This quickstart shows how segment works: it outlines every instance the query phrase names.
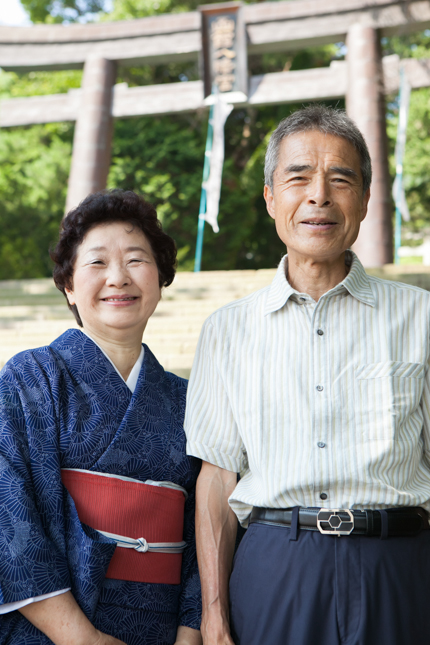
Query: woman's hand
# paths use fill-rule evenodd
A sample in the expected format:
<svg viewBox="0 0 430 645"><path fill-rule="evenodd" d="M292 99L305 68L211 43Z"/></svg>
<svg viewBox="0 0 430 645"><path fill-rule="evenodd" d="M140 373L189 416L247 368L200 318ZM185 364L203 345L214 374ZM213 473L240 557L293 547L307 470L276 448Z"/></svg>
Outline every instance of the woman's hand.
<svg viewBox="0 0 430 645"><path fill-rule="evenodd" d="M101 632L94 627L82 611L70 591L56 596L27 605L18 610L38 629L50 638L55 645L127 645L122 641Z"/></svg>
<svg viewBox="0 0 430 645"><path fill-rule="evenodd" d="M98 639L91 645L126 645L126 644L116 638L96 630L96 632L98 636Z"/></svg>
<svg viewBox="0 0 430 645"><path fill-rule="evenodd" d="M183 626L179 626L177 631L177 635L176 640L174 645L202 645L202 637L200 631L190 628Z"/></svg>

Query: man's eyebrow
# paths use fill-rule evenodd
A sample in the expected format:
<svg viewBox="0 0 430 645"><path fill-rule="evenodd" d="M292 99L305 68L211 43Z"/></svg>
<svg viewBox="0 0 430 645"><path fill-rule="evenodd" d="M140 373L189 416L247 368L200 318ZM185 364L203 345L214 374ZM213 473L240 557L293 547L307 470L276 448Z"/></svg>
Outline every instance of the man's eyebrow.
<svg viewBox="0 0 430 645"><path fill-rule="evenodd" d="M293 164L286 167L285 170L286 173L299 173L305 171L312 170L313 167L310 165L299 165Z"/></svg>
<svg viewBox="0 0 430 645"><path fill-rule="evenodd" d="M359 175L352 168L340 166L333 166L335 167L330 167L329 171L348 177L359 179ZM314 166L308 165L301 165L293 164L285 167L285 173L300 173L306 171L312 170Z"/></svg>
<svg viewBox="0 0 430 645"><path fill-rule="evenodd" d="M351 177L357 179L359 179L359 175L352 168L346 167L341 167L336 166L334 167L330 167L330 171L347 177Z"/></svg>

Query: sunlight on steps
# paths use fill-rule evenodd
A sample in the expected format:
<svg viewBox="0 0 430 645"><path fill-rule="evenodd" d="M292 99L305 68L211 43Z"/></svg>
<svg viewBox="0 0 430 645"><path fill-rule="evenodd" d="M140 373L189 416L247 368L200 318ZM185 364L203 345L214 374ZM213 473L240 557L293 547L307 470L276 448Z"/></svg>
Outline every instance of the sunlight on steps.
<svg viewBox="0 0 430 645"><path fill-rule="evenodd" d="M164 290L162 299L149 322L143 340L151 349L165 368L187 378L191 367L199 335L203 322L213 311L229 302L247 295L270 284L275 274L275 268L253 271L220 271L195 273L179 272L172 286ZM67 308L64 298L50 279L0 282L0 368L13 355L24 350L48 344L68 328L77 326L72 315ZM374 275L415 285L430 290L430 268L416 265L404 266L388 265L380 269L368 270Z"/></svg>
<svg viewBox="0 0 430 645"><path fill-rule="evenodd" d="M203 322L213 311L231 301L242 297L270 284L276 271L275 270L243 271L203 272L199 274L184 272L178 273L173 284L163 291L163 296L145 331L144 340L165 368L187 378L191 367L199 335ZM29 280L0 282L0 368L13 355L24 350L48 344L67 329L78 326L66 305L64 297L55 287L50 279Z"/></svg>

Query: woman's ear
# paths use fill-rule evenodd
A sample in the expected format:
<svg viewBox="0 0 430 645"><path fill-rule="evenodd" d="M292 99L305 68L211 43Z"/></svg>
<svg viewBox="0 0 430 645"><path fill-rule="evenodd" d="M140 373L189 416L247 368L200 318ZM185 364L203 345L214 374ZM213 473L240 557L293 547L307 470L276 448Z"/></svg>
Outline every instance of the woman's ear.
<svg viewBox="0 0 430 645"><path fill-rule="evenodd" d="M71 306L76 304L73 290L72 290L67 287L65 287L65 291L66 295L68 301Z"/></svg>

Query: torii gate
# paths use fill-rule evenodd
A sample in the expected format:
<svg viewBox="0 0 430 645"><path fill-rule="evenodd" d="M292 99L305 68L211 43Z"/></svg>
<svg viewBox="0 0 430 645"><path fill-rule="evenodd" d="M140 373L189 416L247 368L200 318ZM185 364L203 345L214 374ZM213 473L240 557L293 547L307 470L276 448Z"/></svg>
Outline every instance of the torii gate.
<svg viewBox="0 0 430 645"><path fill-rule="evenodd" d="M128 21L82 25L40 25L29 27L0 27L0 66L6 71L52 70L84 68L82 87L65 94L5 100L0 103L0 128L58 121L76 121L72 161L66 208L74 206L88 194L105 187L109 168L113 118L192 111L205 106L203 82L199 81L130 88L125 84L114 85L116 66L151 64L198 59L202 48L201 11L164 15ZM381 58L380 37L413 32L430 28L430 0L346 0L343 4L336 0L283 0L242 6L242 15L246 31L248 53L286 51L346 40L348 50L346 62L333 62L329 68L268 74L249 78L248 94L230 91L228 100L237 107L300 102L346 97L347 110L365 136L372 158L374 177L368 216L363 224L355 248L366 266L379 266L392 261L391 199L389 181L385 122L384 93L394 92L399 86L399 60L397 56ZM402 62L412 88L430 86L430 63L408 58Z"/></svg>

